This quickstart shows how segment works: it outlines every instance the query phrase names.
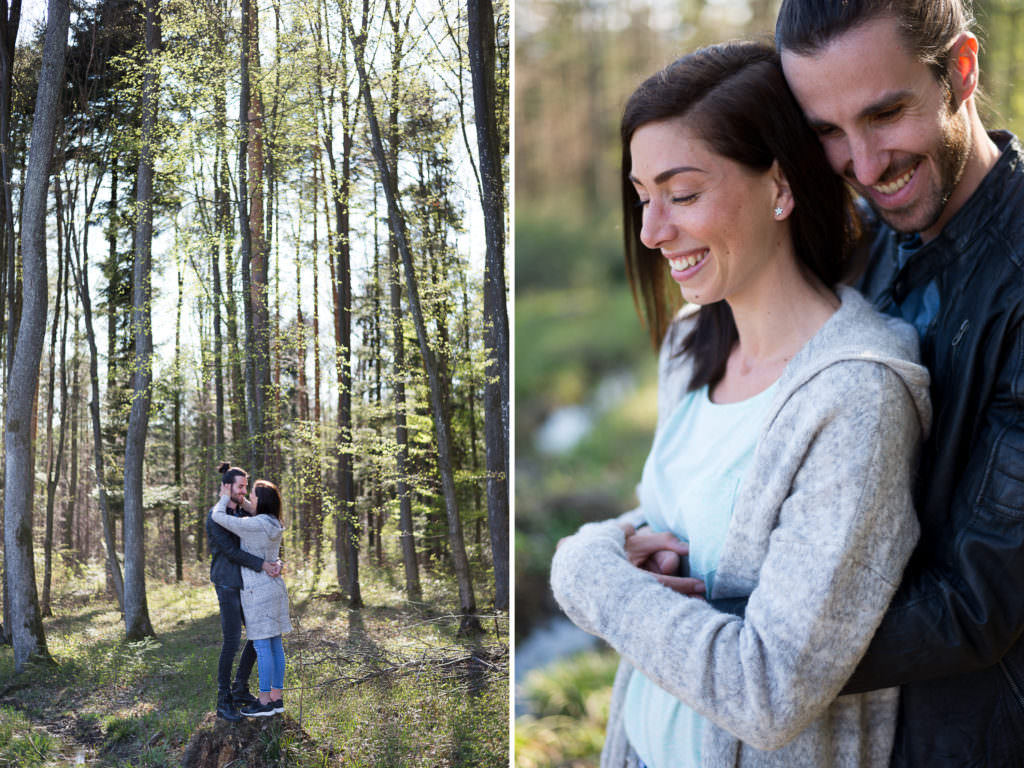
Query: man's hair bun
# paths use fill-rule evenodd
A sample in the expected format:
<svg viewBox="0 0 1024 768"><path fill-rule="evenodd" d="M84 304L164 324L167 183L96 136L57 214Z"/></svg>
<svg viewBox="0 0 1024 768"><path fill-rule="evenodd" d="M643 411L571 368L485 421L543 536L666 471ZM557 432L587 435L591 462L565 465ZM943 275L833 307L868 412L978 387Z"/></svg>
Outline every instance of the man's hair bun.
<svg viewBox="0 0 1024 768"><path fill-rule="evenodd" d="M219 465L218 472L222 474L226 472L230 468L230 464L227 462L223 462Z"/></svg>

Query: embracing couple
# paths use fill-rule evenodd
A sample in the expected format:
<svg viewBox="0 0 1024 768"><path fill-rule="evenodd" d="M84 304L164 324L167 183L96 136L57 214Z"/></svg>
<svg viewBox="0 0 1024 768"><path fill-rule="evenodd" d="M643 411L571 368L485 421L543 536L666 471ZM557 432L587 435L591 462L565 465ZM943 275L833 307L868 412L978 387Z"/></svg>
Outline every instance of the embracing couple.
<svg viewBox="0 0 1024 768"><path fill-rule="evenodd" d="M235 722L242 716L255 717L270 716L284 712L283 692L285 669L282 635L291 631L287 590L281 575L282 565L279 557L283 531L281 496L277 487L267 480L256 480L252 492L248 493L248 473L224 462L218 469L221 479L219 499L207 516L206 529L211 561L210 577L215 587L219 603L223 640L218 666L217 716ZM247 685L253 664L258 661L259 698L252 696ZM232 667L240 644L242 624L246 627L246 641L232 682Z"/></svg>
<svg viewBox="0 0 1024 768"><path fill-rule="evenodd" d="M615 647L623 657L614 687L603 767L835 766L1024 767L1024 149L1011 133L985 130L977 110L979 49L967 0L783 0L772 45L735 43L705 48L678 60L643 83L628 101L622 121L623 218L627 272L654 341L660 345L658 429L638 487L639 507L616 520L589 524L559 544L550 573L554 593L570 619Z"/></svg>

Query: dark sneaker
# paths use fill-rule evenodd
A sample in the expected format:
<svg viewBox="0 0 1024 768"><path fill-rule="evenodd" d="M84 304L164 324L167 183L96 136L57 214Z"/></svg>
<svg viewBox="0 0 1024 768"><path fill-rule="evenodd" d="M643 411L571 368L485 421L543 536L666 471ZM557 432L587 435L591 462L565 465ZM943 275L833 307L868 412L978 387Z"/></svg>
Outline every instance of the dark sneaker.
<svg viewBox="0 0 1024 768"><path fill-rule="evenodd" d="M241 716L239 711L230 698L219 699L216 712L217 716L228 721L235 722L240 720Z"/></svg>
<svg viewBox="0 0 1024 768"><path fill-rule="evenodd" d="M262 704L257 701L256 703L247 705L241 708L240 713L247 717L265 717L274 715L276 711L273 703Z"/></svg>
<svg viewBox="0 0 1024 768"><path fill-rule="evenodd" d="M253 704L258 702L258 699L251 694L247 689L240 689L232 692L231 696L236 708L240 708L247 705Z"/></svg>
<svg viewBox="0 0 1024 768"><path fill-rule="evenodd" d="M270 704L273 705L275 714L279 714L283 713L285 709L283 699L283 695L281 699L275 701L271 701Z"/></svg>

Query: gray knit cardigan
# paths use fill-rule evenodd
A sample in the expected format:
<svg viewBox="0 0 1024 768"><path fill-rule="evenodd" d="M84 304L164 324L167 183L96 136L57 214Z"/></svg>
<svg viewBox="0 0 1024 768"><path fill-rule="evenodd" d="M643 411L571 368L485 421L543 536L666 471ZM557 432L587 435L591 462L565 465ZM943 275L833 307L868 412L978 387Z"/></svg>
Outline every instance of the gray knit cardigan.
<svg viewBox="0 0 1024 768"><path fill-rule="evenodd" d="M918 364L917 336L907 324L877 315L857 292L842 288L840 308L792 360L781 377L750 468L739 489L714 583L713 599L750 596L744 618L716 611L707 601L677 595L625 559L623 533L615 521L587 524L560 546L552 562L551 585L560 606L578 626L610 643L624 657L615 682L602 768L637 765L623 728L625 690L634 667L708 719L702 742L703 766L879 768L888 764L895 728L897 688L850 696L837 696L868 644L896 588L919 533L911 498L911 480L919 443L931 424L927 370ZM685 320L673 325L662 348L659 382L659 425L685 392L691 369L686 358L672 356L689 324ZM630 517L634 523L642 519L642 505Z"/></svg>
<svg viewBox="0 0 1024 768"><path fill-rule="evenodd" d="M240 595L245 622L247 639L252 640L274 637L291 631L287 590L282 576L272 577L265 572L242 568L243 588ZM260 514L249 517L235 517L225 513L227 498L222 496L211 512L212 520L239 536L241 549L268 562L275 562L279 557L283 528L278 520L270 515Z"/></svg>

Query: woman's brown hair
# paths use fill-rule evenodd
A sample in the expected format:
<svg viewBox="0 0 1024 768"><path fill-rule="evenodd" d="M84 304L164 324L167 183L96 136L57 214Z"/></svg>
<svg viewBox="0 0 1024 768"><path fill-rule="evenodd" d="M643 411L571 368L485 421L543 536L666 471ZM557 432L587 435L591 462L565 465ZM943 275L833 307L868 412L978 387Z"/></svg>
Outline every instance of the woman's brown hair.
<svg viewBox="0 0 1024 768"><path fill-rule="evenodd" d="M273 483L266 480L260 479L255 481L253 489L257 499L256 514L270 514L283 524L281 496L278 487Z"/></svg>

